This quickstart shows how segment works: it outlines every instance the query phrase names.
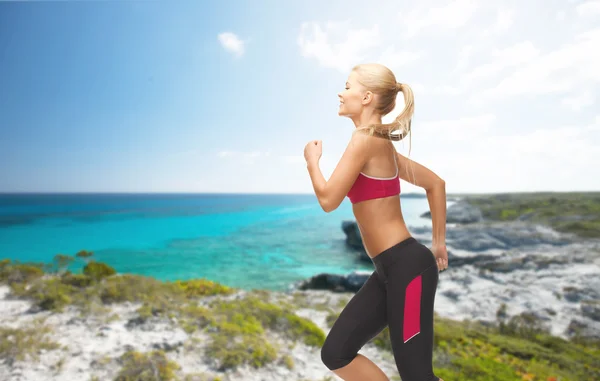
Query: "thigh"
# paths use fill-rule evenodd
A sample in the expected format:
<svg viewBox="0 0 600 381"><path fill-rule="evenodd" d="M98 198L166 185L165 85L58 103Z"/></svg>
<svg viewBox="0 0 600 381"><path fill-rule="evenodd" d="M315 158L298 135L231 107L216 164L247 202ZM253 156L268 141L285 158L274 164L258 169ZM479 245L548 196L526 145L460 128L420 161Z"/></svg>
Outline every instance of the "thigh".
<svg viewBox="0 0 600 381"><path fill-rule="evenodd" d="M352 298L344 308L335 322L327 336L325 345L331 345L333 342L335 347L344 352L357 352L365 344L376 336L384 329L387 324L387 302L385 285L381 281L376 272L373 272L356 294Z"/></svg>
<svg viewBox="0 0 600 381"><path fill-rule="evenodd" d="M409 276L404 272L404 278L391 276L387 285L388 293L388 320L391 342L394 356L401 378L408 380L435 380L432 367L433 343L433 316L435 295L439 277L437 265L434 264Z"/></svg>

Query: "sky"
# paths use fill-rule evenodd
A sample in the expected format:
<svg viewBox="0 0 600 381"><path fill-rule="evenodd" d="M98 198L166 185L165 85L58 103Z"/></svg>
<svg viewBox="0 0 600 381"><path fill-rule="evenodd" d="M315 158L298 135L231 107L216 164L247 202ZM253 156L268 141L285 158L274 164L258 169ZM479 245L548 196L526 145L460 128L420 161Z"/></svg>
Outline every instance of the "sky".
<svg viewBox="0 0 600 381"><path fill-rule="evenodd" d="M0 192L155 192L314 193L302 151L310 140L323 140L323 153L319 166L328 180L348 144L354 125L350 119L338 116L339 94L354 64L370 62L382 63L394 71L397 81L410 85L416 98L411 137L394 144L399 152L435 172L445 180L447 193L475 193L600 190L600 149L600 0L472 1L377 1L377 6L366 7L364 1L256 2L129 1L64 1L0 2ZM405 106L400 93L397 108L382 120L389 123ZM424 191L402 180L403 193Z"/></svg>

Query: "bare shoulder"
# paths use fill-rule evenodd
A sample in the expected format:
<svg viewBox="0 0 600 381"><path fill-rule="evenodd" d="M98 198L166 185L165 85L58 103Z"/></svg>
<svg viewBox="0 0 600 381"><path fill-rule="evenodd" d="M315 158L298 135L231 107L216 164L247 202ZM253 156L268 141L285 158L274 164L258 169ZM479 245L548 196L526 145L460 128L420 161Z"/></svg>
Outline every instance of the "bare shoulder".
<svg viewBox="0 0 600 381"><path fill-rule="evenodd" d="M445 184L445 181L433 171L425 166L397 152L396 153L398 161L398 165L400 169L399 173L399 177L403 180L425 189L430 189L439 185Z"/></svg>
<svg viewBox="0 0 600 381"><path fill-rule="evenodd" d="M348 146L351 146L358 150L362 151L363 154L371 155L377 152L381 152L382 149L386 149L386 146L389 142L375 136L370 135L364 131L357 131L353 133Z"/></svg>

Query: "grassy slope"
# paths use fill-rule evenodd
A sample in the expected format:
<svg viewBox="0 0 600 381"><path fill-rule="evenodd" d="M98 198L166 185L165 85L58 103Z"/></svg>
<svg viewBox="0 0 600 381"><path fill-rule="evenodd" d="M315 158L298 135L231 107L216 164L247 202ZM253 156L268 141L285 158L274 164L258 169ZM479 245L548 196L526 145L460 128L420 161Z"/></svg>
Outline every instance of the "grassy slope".
<svg viewBox="0 0 600 381"><path fill-rule="evenodd" d="M488 194L453 194L447 196L462 198L481 209L484 217L489 220L500 221L509 221L521 218L526 218L530 221L546 224L561 232L573 233L583 238L600 238L600 192L540 192L536 193L510 193Z"/></svg>
<svg viewBox="0 0 600 381"><path fill-rule="evenodd" d="M143 303L138 312L140 321L160 317L177 319L177 324L191 334L197 331L210 332L210 339L203 355L216 359L221 371L245 363L258 367L275 361L282 366L294 367L293 356L280 352L280 346L267 340L266 331L278 332L294 342L301 342L319 349L326 338L322 330L309 320L301 318L294 313L297 308L309 306L329 311L329 324L333 323L345 304L313 306L309 297L298 292L292 304L282 300L274 304L268 302L271 292L256 290L241 299L228 301L226 297L237 290L203 279L180 282L162 282L149 277L126 274L118 275L107 265L88 259L82 274L60 273L60 266L15 263L7 260L0 261L0 283L9 284L13 293L32 302L44 310L61 311L66 305L77 305L84 314L102 314L105 306L126 301ZM598 343L582 340L567 341L547 335L532 316L524 315L505 321L499 320L497 327L485 327L473 323L453 321L436 316L434 365L436 373L447 381L460 379L474 381L509 380L580 381L600 379L600 351ZM122 368L118 380L143 380L145 371L153 364L161 369L159 380L172 380L184 370L168 359L164 352L139 353L132 351L117 359L102 359L106 362L118 362ZM0 327L0 342L9 344L0 346L0 360L17 361L41 345L50 348L55 345L44 337L41 324L38 329L24 328L18 331ZM391 351L387 328L372 340L381 349ZM63 266L69 262L62 255L57 262ZM185 346L192 349L196 343L192 339Z"/></svg>

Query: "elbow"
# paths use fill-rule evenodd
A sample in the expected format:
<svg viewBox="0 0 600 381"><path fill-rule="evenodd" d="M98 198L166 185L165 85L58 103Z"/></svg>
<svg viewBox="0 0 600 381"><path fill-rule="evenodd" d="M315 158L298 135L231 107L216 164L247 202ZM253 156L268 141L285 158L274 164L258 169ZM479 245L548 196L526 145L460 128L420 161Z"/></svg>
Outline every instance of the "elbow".
<svg viewBox="0 0 600 381"><path fill-rule="evenodd" d="M446 184L444 180L440 178L439 179L429 186L426 190L428 191L440 189L445 189Z"/></svg>
<svg viewBox="0 0 600 381"><path fill-rule="evenodd" d="M327 202L324 200L319 199L319 203L321 207L324 212L328 213L330 212L330 208Z"/></svg>
<svg viewBox="0 0 600 381"><path fill-rule="evenodd" d="M324 201L320 203L322 208L324 212L329 213L337 209L337 206L330 202Z"/></svg>

